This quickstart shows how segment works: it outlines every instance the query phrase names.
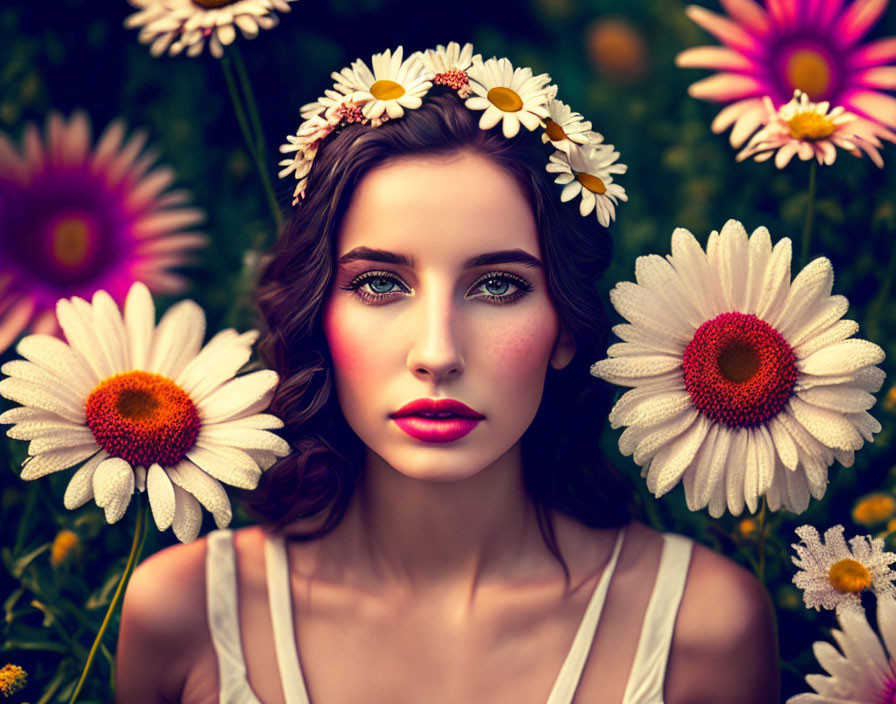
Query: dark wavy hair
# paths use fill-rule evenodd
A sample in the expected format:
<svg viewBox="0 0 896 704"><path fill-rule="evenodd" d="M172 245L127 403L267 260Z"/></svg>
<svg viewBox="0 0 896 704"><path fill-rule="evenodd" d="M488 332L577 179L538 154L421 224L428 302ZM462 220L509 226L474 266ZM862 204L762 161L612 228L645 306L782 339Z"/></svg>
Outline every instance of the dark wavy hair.
<svg viewBox="0 0 896 704"><path fill-rule="evenodd" d="M555 540L551 510L561 510L588 525L610 527L625 524L631 516L631 488L603 457L596 442L609 405L589 371L589 364L605 355L608 320L595 284L609 262L612 241L594 217L581 218L575 203L560 203L558 188L545 169L551 146L542 144L538 133L523 132L512 140L478 127L479 114L468 110L451 90L434 87L420 108L375 128L352 123L334 132L320 147L309 175L306 196L283 231L257 286L257 304L267 326L259 343L260 355L282 378L270 410L285 421L284 435L294 450L264 473L256 490L242 493L241 500L253 515L275 531L299 519L309 519L307 530L289 537L311 540L332 530L344 515L361 474L363 445L343 418L333 387L332 365L322 327L321 312L335 271L338 228L357 185L369 171L401 156L471 152L487 157L513 177L532 205L550 293L563 328L575 339L576 351L570 364L562 370L549 369L539 410L522 439L525 485L533 501L546 545L567 569Z"/></svg>

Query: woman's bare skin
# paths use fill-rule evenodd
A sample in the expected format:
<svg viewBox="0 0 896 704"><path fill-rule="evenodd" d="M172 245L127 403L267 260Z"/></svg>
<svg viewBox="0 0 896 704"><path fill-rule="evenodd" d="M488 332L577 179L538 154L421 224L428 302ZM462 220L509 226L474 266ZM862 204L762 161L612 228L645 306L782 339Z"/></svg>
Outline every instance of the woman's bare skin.
<svg viewBox="0 0 896 704"><path fill-rule="evenodd" d="M313 704L338 704L352 702L513 702L539 704L546 701L613 544L615 530L591 529L569 519L558 519L558 537L571 571L570 589L566 593L560 566L547 552L526 578L494 579L470 592L468 586L449 579L417 588L370 589L370 585L335 582L314 575L326 571L328 541L340 540L338 534L312 543L289 543L295 629L302 668ZM665 704L778 702L777 648L769 600L754 577L731 561L695 544L684 596L678 613L665 682ZM138 567L126 595L118 654L118 701L136 704L164 702L211 704L218 702L217 663L207 624L204 569L206 539L164 550ZM575 701L614 704L621 702L659 562L662 535L635 521L630 525ZM249 684L264 704L284 703L268 608L261 528L249 527L235 532L238 567L239 613Z"/></svg>

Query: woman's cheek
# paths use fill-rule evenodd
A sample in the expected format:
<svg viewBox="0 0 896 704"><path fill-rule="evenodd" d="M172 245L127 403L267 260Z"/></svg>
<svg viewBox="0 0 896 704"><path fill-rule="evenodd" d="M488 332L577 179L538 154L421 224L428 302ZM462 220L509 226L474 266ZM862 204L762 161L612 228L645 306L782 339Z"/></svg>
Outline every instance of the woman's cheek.
<svg viewBox="0 0 896 704"><path fill-rule="evenodd" d="M490 367L501 371L502 375L523 382L542 381L558 332L556 317L551 310L549 315L539 314L531 315L517 321L510 321L505 325L495 326L490 329L490 342L483 348L492 358Z"/></svg>

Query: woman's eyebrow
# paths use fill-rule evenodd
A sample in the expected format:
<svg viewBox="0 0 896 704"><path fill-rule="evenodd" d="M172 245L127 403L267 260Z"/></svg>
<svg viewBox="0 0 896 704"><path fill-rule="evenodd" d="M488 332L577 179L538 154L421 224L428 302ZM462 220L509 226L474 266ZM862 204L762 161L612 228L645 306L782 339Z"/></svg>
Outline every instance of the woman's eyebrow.
<svg viewBox="0 0 896 704"><path fill-rule="evenodd" d="M484 253L466 260L463 265L465 269L483 266L510 263L519 263L531 268L542 268L543 264L538 258L520 249L511 249ZM398 253L366 247L358 247L341 256L338 261L338 265L343 265L353 261L362 260L401 265L413 268L414 264L413 259Z"/></svg>

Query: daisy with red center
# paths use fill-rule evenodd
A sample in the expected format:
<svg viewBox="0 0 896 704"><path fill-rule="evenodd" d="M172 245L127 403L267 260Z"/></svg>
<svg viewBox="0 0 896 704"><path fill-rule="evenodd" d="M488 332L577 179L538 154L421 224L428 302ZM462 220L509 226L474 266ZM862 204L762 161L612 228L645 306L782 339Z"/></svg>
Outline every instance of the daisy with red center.
<svg viewBox="0 0 896 704"><path fill-rule="evenodd" d="M713 69L719 72L690 85L691 96L726 104L712 124L713 132L722 132L733 125L730 139L732 146L739 147L767 119L762 97L769 96L775 110L790 101L795 89L799 89L815 102L826 101L884 128L896 128L896 99L889 93L896 89L896 37L889 37L862 44L862 40L887 8L887 2L879 0L855 0L844 6L843 0L818 0L812 3L793 0L765 0L764 6L750 0L721 0L729 16L720 15L698 6L689 6L686 11L691 19L722 42L725 46L701 46L688 49L677 56L678 66ZM879 136L892 140L893 132L871 126Z"/></svg>
<svg viewBox="0 0 896 704"><path fill-rule="evenodd" d="M877 622L880 636L876 635L862 609L838 612L837 617L841 630L833 630L833 636L840 650L825 641L814 642L813 651L820 665L828 675L811 674L806 677L806 682L815 691L800 694L789 698L786 704L830 704L836 702L850 702L874 704L896 704L896 600L888 596L877 600Z"/></svg>
<svg viewBox="0 0 896 704"><path fill-rule="evenodd" d="M0 423L12 424L7 436L30 441L21 479L34 479L83 463L69 481L63 503L72 510L92 499L105 510L106 520L112 524L123 517L135 489L146 492L158 530L172 527L179 540L187 543L197 536L201 523L200 504L211 512L219 528L229 524L232 509L221 482L250 490L256 486L261 472L290 451L287 443L269 431L283 426L281 420L263 412L279 379L273 371L264 370L234 377L249 359L256 332L221 331L202 347L206 321L200 307L187 299L169 308L156 327L154 306L147 288L138 282L130 289L122 314L106 291L97 291L91 304L79 298L58 301L57 314L68 344L44 334L25 337L16 348L25 359L8 362L0 370L7 377L0 382L0 395L22 405L0 415Z"/></svg>
<svg viewBox="0 0 896 704"><path fill-rule="evenodd" d="M841 105L829 110L828 102L814 103L809 101L807 95L797 90L790 102L775 111L769 98L763 98L768 115L768 124L756 133L736 158L739 162L752 156L757 161L765 161L775 154L775 165L780 169L785 167L796 154L803 162L816 157L819 164L830 165L836 161L836 148L840 147L859 157L865 152L879 168L883 166L883 161L878 150L882 145L870 123L844 111Z"/></svg>
<svg viewBox="0 0 896 704"><path fill-rule="evenodd" d="M710 234L705 253L691 233L681 228L673 232L671 256L640 256L636 263L637 283L621 282L610 293L612 304L629 323L613 327L622 342L609 347L608 358L593 364L592 375L633 388L621 397L609 415L612 427L628 426L619 439L620 450L640 465L650 491L659 498L682 480L689 509L709 508L710 515L718 517L727 509L738 516L745 506L755 512L760 497L767 496L769 508L801 512L807 507L810 495L820 500L827 486L827 468L836 460L851 467L855 452L882 427L869 413L885 375L877 366L884 358L884 350L870 342L852 337L859 328L855 322L841 319L849 308L844 296L832 296L833 270L827 258L816 259L790 281L791 241L784 237L773 249L768 231L760 227L749 237L741 224L730 220L721 231Z"/></svg>
<svg viewBox="0 0 896 704"><path fill-rule="evenodd" d="M203 212L187 205L190 197L184 190L169 191L175 175L168 167L153 167L154 153L144 151L146 136L140 132L127 139L123 122L112 122L92 149L89 123L86 115L77 111L68 121L56 113L49 115L45 139L33 124L27 125L23 134L24 154L0 132L0 352L4 351L26 328L38 333L54 334L58 329L54 309L59 298L78 296L88 298L101 287L120 303L135 280L143 280L152 291L169 294L182 291L187 282L169 269L191 262L189 251L206 243L206 236L190 230L204 219Z"/></svg>

